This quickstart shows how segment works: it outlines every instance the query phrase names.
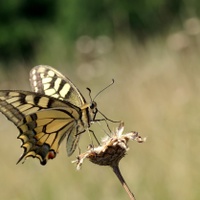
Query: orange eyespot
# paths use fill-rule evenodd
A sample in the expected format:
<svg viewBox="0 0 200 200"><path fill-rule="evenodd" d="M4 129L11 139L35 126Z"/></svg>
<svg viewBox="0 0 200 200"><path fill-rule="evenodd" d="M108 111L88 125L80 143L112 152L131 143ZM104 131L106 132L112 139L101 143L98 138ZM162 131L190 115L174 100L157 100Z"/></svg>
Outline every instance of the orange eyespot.
<svg viewBox="0 0 200 200"><path fill-rule="evenodd" d="M54 159L56 157L56 153L52 150L50 151L49 151L48 155L48 159Z"/></svg>

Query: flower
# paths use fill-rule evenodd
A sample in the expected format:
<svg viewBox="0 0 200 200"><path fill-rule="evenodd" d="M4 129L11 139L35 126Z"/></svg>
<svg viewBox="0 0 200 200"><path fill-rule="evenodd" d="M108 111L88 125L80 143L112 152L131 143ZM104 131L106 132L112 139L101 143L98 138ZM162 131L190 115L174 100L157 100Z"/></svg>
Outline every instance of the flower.
<svg viewBox="0 0 200 200"><path fill-rule="evenodd" d="M125 156L127 151L129 150L128 143L129 140L134 140L140 143L144 142L147 139L141 137L138 132L133 131L125 134L123 134L124 128L124 124L125 123L121 122L114 133L111 134L111 136L107 136L102 140L102 144L98 147L94 147L90 146L88 150L84 153L80 154L77 158L78 159L72 162L77 164L77 170L79 170L80 169L85 158L88 158L92 163L105 166L110 166L113 168L114 166L118 166L120 160Z"/></svg>

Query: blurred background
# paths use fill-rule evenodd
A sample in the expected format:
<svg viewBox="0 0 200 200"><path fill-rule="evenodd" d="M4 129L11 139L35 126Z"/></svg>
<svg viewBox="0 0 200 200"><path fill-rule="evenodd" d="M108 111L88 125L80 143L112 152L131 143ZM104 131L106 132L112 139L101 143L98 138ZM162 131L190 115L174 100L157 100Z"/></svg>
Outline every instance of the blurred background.
<svg viewBox="0 0 200 200"><path fill-rule="evenodd" d="M0 89L7 89L30 90L29 77L29 72L32 67L41 64L53 66L71 79L89 101L89 96L86 87L91 87L93 97L102 89L110 83L113 77L116 83L100 95L96 100L100 111L110 118L124 120L125 124L125 132L137 131L147 138L146 143L141 144L130 142L130 149L127 156L120 163L121 170L129 186L138 200L180 200L185 199L196 200L200 199L200 175L199 171L200 167L200 58L200 2L196 0L191 1L165 0L106 1L56 0L35 0L31 1L19 0L0 1ZM71 199L94 200L107 199L112 200L129 198L110 168L97 166L86 161L80 171L76 171L75 165L70 162L75 159L78 151L68 159L65 149L65 141L61 146L59 155L55 159L48 162L46 166L41 166L37 159L28 159L25 164L14 165L23 151L20 147L20 140L16 139L18 132L17 128L2 115L0 115L0 153L1 159L0 182L0 199L10 200L41 199L56 200ZM95 123L92 128L100 138L103 131ZM84 133L81 142L88 144L88 134ZM114 130L117 125L112 123L110 127Z"/></svg>

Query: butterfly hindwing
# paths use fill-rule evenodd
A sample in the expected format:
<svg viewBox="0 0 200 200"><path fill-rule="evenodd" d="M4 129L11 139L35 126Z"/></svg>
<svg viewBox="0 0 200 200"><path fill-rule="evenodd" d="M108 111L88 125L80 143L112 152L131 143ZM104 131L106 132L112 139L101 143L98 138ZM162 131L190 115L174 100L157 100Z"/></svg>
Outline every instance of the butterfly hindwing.
<svg viewBox="0 0 200 200"><path fill-rule="evenodd" d="M75 135L78 133L75 133L77 125L76 124L78 117L78 113L72 116L69 108L58 108L54 109L42 110L30 115L26 116L21 126L19 126L20 134L18 138L22 140L23 144L22 146L24 149L24 153L20 159L30 156L39 158L42 165L46 164L47 160L55 157L58 152L59 147L61 143L66 136L70 138L70 134ZM73 142L68 146L72 149L71 151L73 152L76 146Z"/></svg>

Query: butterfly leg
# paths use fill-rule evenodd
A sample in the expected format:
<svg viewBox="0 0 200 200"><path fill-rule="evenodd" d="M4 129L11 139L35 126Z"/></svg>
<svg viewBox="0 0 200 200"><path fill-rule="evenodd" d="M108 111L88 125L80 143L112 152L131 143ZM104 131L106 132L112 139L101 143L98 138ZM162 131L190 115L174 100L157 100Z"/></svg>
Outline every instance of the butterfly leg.
<svg viewBox="0 0 200 200"><path fill-rule="evenodd" d="M119 123L120 125L121 121L120 120L118 121L112 120L106 117L103 113L98 110L96 110L96 111L93 118L93 122L97 122L104 121L105 122L108 129L110 133L112 132L107 121L114 123ZM99 113L104 117L101 119L94 119L96 118L96 114Z"/></svg>
<svg viewBox="0 0 200 200"><path fill-rule="evenodd" d="M94 132L95 131L93 131L89 129L89 132L91 132L96 141L99 146L100 146L100 142L98 140ZM94 145L93 144L93 146L94 146Z"/></svg>
<svg viewBox="0 0 200 200"><path fill-rule="evenodd" d="M94 122L98 122L104 121L105 122L107 127L109 131L110 134L112 132L107 121L107 119L103 118L101 119L95 119ZM106 134L108 135L107 132ZM99 124L100 124L101 123L99 123Z"/></svg>
<svg viewBox="0 0 200 200"><path fill-rule="evenodd" d="M104 118L104 119L113 123L121 123L121 120L115 121L117 120L112 120L107 117L101 112L98 110L98 111Z"/></svg>

